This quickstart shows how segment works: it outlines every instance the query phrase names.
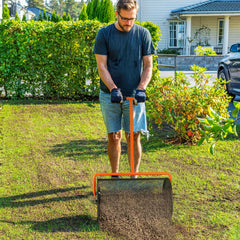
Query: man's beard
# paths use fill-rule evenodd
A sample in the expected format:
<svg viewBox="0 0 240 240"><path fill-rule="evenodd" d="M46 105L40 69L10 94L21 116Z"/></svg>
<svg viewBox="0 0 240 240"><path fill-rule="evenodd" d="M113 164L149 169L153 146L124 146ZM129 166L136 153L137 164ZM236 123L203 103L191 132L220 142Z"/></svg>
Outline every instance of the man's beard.
<svg viewBox="0 0 240 240"><path fill-rule="evenodd" d="M131 30L132 26L133 25L127 25L127 27L131 27L129 28L131 29L127 29L125 28L126 26L122 25L118 20L118 24L121 29L125 32L129 32Z"/></svg>

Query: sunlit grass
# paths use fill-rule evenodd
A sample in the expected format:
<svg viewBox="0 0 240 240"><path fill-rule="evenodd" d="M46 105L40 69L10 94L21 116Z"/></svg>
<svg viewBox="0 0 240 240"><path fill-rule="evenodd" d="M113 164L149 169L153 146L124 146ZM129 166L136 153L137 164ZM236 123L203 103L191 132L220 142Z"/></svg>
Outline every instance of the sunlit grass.
<svg viewBox="0 0 240 240"><path fill-rule="evenodd" d="M0 112L0 209L0 236L4 239L117 239L117 236L110 236L106 233L100 231L97 221L97 212L92 193L92 177L96 172L110 172L106 148L107 139L99 105L98 103L63 102L33 102L3 102ZM239 239L240 230L239 223L240 185L239 138L231 138L217 144L214 155L209 154L208 145L196 146L166 144L158 134L153 132L149 141L142 137L143 151L143 156L140 170L149 172L154 171L169 171L173 178L174 209L173 222L176 227L176 239L229 239L234 240ZM121 158L121 171L129 171L128 160L126 154L126 142L123 140L123 154Z"/></svg>

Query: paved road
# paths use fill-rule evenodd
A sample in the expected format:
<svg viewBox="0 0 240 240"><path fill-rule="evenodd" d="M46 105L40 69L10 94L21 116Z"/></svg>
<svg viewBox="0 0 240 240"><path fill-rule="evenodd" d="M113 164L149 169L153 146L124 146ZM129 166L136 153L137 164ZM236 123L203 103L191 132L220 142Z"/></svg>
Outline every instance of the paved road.
<svg viewBox="0 0 240 240"><path fill-rule="evenodd" d="M206 71L205 73L210 75L211 76L209 80L210 80L209 83L209 84L213 83L211 82L217 78L217 72L215 71ZM174 71L160 71L160 76L162 77L166 77L170 76L174 77L174 73L175 75ZM192 71L180 71L183 72L187 77L187 78L191 83L191 85L190 86L194 84L193 80L191 76L194 72Z"/></svg>
<svg viewBox="0 0 240 240"><path fill-rule="evenodd" d="M217 77L217 72L215 71L207 71L204 73L211 75L211 77L209 82L210 86L213 80L214 81ZM174 78L174 71L160 71L160 76L163 77L173 76ZM187 77L187 78L191 83L191 85L190 86L194 84L193 79L192 80L191 76L193 73L193 71L182 71ZM228 104L230 105L229 106L228 109L230 113L230 117L232 118L232 117L231 113L234 108L235 108L232 102ZM240 95L235 97L234 101L240 102ZM240 118L240 114L239 112L237 119L238 118ZM239 119L237 123L240 124L240 119Z"/></svg>

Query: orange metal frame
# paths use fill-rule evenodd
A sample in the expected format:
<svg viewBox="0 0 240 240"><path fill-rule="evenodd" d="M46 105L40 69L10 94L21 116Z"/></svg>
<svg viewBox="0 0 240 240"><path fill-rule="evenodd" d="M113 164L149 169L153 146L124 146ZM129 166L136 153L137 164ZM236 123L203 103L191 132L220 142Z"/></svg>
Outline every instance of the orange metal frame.
<svg viewBox="0 0 240 240"><path fill-rule="evenodd" d="M93 177L93 192L95 200L96 202L96 178L99 176L123 176L142 175L167 175L169 178L172 185L172 178L170 174L171 173L165 172L134 172L134 143L133 124L133 107L134 97L127 97L126 100L130 101L130 151L130 165L131 171L127 173L96 173Z"/></svg>

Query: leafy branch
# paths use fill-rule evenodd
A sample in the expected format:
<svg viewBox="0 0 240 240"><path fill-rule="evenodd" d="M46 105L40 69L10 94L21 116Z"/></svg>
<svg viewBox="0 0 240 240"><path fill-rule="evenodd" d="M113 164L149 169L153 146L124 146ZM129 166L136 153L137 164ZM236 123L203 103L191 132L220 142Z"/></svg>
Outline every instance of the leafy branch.
<svg viewBox="0 0 240 240"><path fill-rule="evenodd" d="M236 119L234 119L223 117L216 112L210 107L208 109L208 114L205 119L201 118L197 118L202 125L203 129L200 130L201 138L198 143L199 147L205 140L207 143L211 143L210 148L210 153L214 155L214 151L216 143L220 140L224 140L227 136L229 134L233 134L238 137L237 128L237 122L240 118L237 118L240 108L240 102L233 102L235 108L232 112L232 116Z"/></svg>

